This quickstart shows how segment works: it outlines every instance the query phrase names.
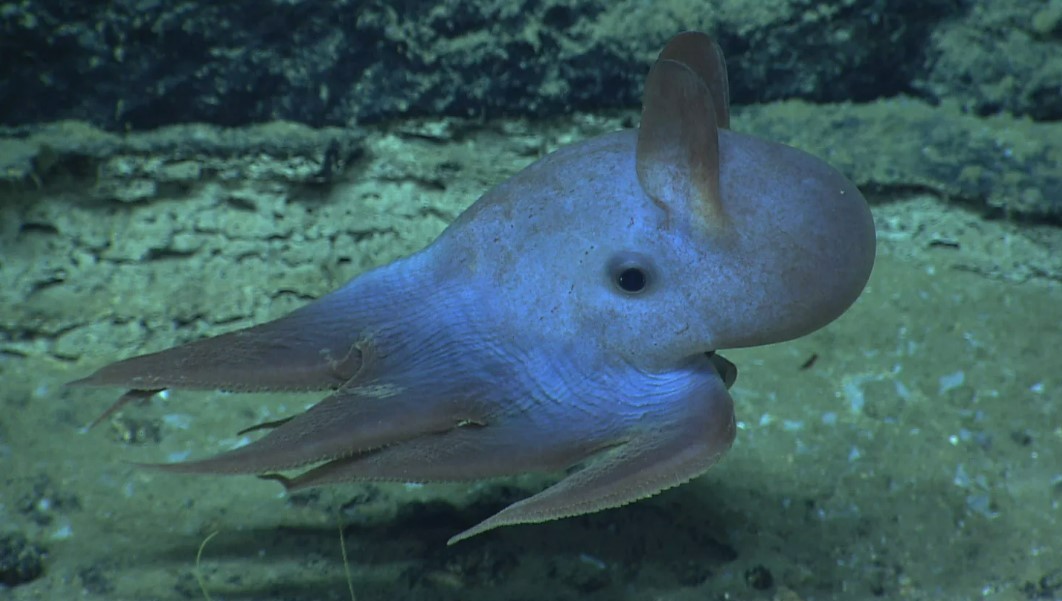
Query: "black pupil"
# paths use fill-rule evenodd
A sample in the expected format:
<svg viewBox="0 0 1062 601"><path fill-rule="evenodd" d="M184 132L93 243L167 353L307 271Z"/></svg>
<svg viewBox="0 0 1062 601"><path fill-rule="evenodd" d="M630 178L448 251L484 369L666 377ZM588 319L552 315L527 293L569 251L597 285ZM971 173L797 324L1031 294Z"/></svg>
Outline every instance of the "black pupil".
<svg viewBox="0 0 1062 601"><path fill-rule="evenodd" d="M646 282L646 277L644 272L640 269L631 267L625 269L619 274L617 282L621 289L628 292L640 292L645 288Z"/></svg>

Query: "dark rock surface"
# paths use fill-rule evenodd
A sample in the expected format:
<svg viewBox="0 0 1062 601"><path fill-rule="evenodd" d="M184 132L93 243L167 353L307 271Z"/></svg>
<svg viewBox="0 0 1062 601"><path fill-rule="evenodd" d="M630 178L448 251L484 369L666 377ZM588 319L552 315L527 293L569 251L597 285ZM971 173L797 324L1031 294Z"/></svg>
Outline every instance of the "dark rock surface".
<svg viewBox="0 0 1062 601"><path fill-rule="evenodd" d="M795 99L818 105L850 102L862 104L908 96L947 106L941 122L946 130L957 110L982 116L1005 112L1049 122L1062 116L1062 1L994 3L987 0L838 0L827 3L798 0L645 3L633 0L495 0L377 1L241 0L234 2L132 0L77 4L52 0L0 3L0 122L17 132L27 124L75 118L110 132L150 129L189 122L233 127L282 119L320 128L422 115L485 118L507 115L537 116L638 105L644 71L665 40L677 31L694 27L715 33L727 55L734 101L737 106ZM931 178L935 188L1002 209L1002 213L1060 220L1062 208L1052 192L1058 177L1035 181L1035 173L1050 173L1058 151L1045 139L1045 153L1025 153L1022 160L1038 164L1017 184L991 175L1014 167L1003 140L983 138L971 163L957 160ZM927 112L918 117L920 137L900 136L908 148L939 147L940 138L954 139L959 130L935 131L936 116ZM6 145L0 163L39 161L30 171L40 174L50 155L29 147L21 158L10 156L20 145ZM867 147L895 166L881 139ZM770 133L782 139L808 138L793 128ZM915 172L926 169L906 150L899 163L911 163ZM864 125L828 130L859 136ZM970 148L959 145L955 151L970 156Z"/></svg>
<svg viewBox="0 0 1062 601"><path fill-rule="evenodd" d="M982 115L1003 111L1029 116L1036 120L1062 120L1062 3L1058 0L1010 2L977 2L961 17L944 23L932 33L926 56L925 72L917 76L913 86L918 92L932 98L953 98L965 108Z"/></svg>
<svg viewBox="0 0 1062 601"><path fill-rule="evenodd" d="M642 3L634 0L505 0L371 1L241 0L233 2L126 0L104 3L72 3L59 0L27 0L0 4L0 107L4 125L78 118L108 130L139 129L190 121L232 126L283 118L315 126L348 124L412 115L494 116L506 114L543 115L569 110L637 105L645 68L664 40L681 29L695 27L716 33L739 77L733 80L734 100L740 105L795 97L817 102L866 101L915 91L931 101L962 94L964 104L980 112L1008 110L1042 119L1059 118L1062 106L1058 99L1062 68L1043 59L1060 54L1060 10L966 0L842 0L826 3L805 0Z"/></svg>

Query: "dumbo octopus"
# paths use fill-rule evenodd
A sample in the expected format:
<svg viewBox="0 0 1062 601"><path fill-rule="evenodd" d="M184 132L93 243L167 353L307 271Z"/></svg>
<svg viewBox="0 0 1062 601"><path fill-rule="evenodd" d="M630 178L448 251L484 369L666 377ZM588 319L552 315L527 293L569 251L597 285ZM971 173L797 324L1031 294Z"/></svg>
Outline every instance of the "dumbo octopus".
<svg viewBox="0 0 1062 601"><path fill-rule="evenodd" d="M350 480L463 481L533 472L564 472L563 479L450 538L450 544L498 527L557 519L622 506L683 483L707 471L730 447L735 434L734 404L728 390L737 372L716 350L774 343L808 334L840 316L861 294L875 261L875 231L868 205L854 185L822 160L788 146L730 130L728 77L721 50L705 33L687 32L670 39L647 75L640 127L590 139L553 152L483 195L424 250L358 276L339 289L274 321L111 364L73 384L129 388L111 410L166 389L221 389L233 392L327 390L328 396L302 414L256 427L270 431L248 445L201 460L156 466L175 473L262 474L305 468L298 476L273 476L291 490Z"/></svg>

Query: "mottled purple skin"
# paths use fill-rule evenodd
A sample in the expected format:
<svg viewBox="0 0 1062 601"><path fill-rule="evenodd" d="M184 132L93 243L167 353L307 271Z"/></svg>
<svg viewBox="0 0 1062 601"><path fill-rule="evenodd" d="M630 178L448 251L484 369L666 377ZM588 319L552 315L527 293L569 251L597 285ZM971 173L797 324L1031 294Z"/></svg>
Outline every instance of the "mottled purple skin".
<svg viewBox="0 0 1062 601"><path fill-rule="evenodd" d="M815 331L843 313L863 290L874 261L875 234L870 212L858 189L826 163L799 150L729 130L727 74L717 47L704 34L686 33L673 39L649 74L641 128L598 137L554 152L482 196L424 251L359 276L340 289L276 321L107 366L79 384L129 387L138 396L166 388L218 388L230 390L331 390L329 397L246 447L199 461L163 466L171 471L235 474L315 467L283 482L289 489L347 480L465 480L583 466L554 485L452 538L451 543L498 526L571 516L630 503L702 474L729 448L734 436L733 404L716 350L780 342ZM644 275L644 289L625 291L619 275L631 268Z"/></svg>

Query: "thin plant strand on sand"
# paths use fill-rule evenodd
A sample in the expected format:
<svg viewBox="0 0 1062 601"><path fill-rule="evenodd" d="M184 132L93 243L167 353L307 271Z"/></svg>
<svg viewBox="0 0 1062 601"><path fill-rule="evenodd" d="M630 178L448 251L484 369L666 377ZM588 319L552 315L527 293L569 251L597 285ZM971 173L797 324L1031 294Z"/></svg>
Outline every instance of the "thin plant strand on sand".
<svg viewBox="0 0 1062 601"><path fill-rule="evenodd" d="M344 529L337 506L336 515L337 525L339 533L339 538L344 571L346 580L348 585L348 589L351 601L357 601L353 587L352 576L348 560L348 556L345 541Z"/></svg>
<svg viewBox="0 0 1062 601"><path fill-rule="evenodd" d="M211 596L207 588L205 578L201 569L201 562L204 549L211 540L221 532L216 530L206 536L199 546L196 555L193 573L205 601L213 601ZM351 601L357 601L353 586L352 574L350 569L347 551L345 543L345 536L342 522L338 510L336 511L336 521L338 529L341 554L345 576Z"/></svg>
<svg viewBox="0 0 1062 601"><path fill-rule="evenodd" d="M207 589L205 579L201 570L201 563L202 555L206 546L220 531L216 530L206 536L199 546L196 556L194 570L193 569L194 576L206 601L213 601Z"/></svg>

